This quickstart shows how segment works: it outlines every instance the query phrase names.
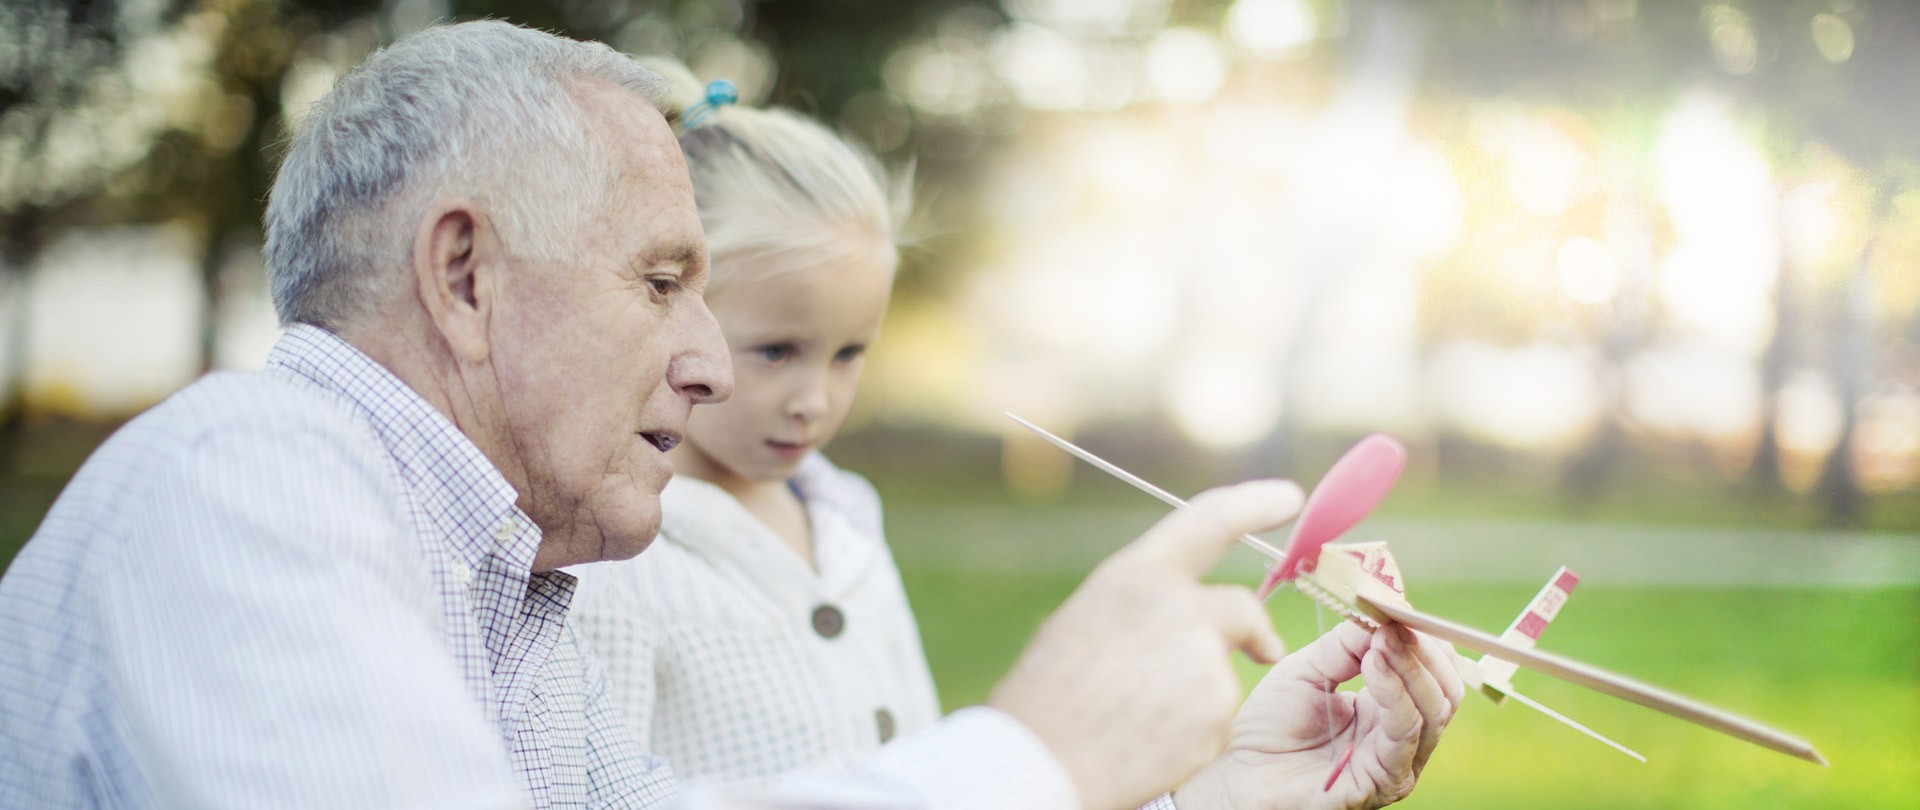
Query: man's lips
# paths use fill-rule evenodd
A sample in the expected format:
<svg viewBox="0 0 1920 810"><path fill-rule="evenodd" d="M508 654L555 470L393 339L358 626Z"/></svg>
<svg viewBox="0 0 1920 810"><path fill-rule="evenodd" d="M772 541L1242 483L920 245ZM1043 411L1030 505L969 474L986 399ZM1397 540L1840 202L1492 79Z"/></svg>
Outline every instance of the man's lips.
<svg viewBox="0 0 1920 810"><path fill-rule="evenodd" d="M661 431L643 431L640 435L663 453L670 451L682 441L681 436L676 433Z"/></svg>

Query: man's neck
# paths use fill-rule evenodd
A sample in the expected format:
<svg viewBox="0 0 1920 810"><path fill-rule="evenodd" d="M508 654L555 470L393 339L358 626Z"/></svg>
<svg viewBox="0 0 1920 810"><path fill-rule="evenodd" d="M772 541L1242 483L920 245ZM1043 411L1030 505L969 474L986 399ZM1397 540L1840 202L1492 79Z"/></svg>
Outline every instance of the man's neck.
<svg viewBox="0 0 1920 810"><path fill-rule="evenodd" d="M442 340L418 323L396 318L363 325L346 326L335 334L390 371L465 435L525 499L528 487L524 470L509 461L514 457L500 451L508 445L503 415L496 389L472 384L489 370L482 368L463 368Z"/></svg>

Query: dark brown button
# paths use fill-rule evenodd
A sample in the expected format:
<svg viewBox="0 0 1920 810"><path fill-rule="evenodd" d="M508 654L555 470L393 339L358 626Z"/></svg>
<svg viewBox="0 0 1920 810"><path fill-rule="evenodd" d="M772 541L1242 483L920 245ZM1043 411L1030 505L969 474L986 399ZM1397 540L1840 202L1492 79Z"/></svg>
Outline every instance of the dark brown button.
<svg viewBox="0 0 1920 810"><path fill-rule="evenodd" d="M886 743L893 738L896 732L896 726L894 718L888 710L883 707L875 711L876 724L880 743Z"/></svg>
<svg viewBox="0 0 1920 810"><path fill-rule="evenodd" d="M814 610L811 617L813 627L820 636L830 639L837 637L844 630L845 618L839 609L831 605L821 605Z"/></svg>

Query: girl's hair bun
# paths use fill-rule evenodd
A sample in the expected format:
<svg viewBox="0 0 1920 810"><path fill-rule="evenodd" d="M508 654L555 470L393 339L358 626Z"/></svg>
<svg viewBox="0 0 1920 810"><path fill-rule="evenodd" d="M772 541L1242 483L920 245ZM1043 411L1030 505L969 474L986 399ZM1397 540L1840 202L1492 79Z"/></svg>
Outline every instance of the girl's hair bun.
<svg viewBox="0 0 1920 810"><path fill-rule="evenodd" d="M690 109L705 100L705 84L699 81L690 69L679 61L668 57L640 56L634 58L637 63L664 79L668 87L668 95L665 108L660 111L672 121L677 121Z"/></svg>
<svg viewBox="0 0 1920 810"><path fill-rule="evenodd" d="M903 231L911 205L911 169L896 174L886 171L870 153L815 120L789 110L708 103L708 85L677 59L635 56L637 63L660 76L670 89L662 111L678 131L678 141L687 164L712 261L709 298L744 280L841 261L852 251L869 251L877 245L892 253L907 240Z"/></svg>

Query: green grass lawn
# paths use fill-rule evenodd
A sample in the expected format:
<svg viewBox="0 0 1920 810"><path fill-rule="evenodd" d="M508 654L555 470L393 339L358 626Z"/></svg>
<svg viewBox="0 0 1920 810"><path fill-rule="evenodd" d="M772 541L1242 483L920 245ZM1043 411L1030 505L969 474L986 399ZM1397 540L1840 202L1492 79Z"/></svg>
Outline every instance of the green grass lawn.
<svg viewBox="0 0 1920 810"><path fill-rule="evenodd" d="M1836 590L1713 590L1617 588L1586 582L1545 637L1544 646L1744 714L1812 741L1834 764L1822 769L1524 670L1515 680L1521 691L1647 755L1647 765L1632 761L1524 707L1470 697L1407 806L1438 808L1554 807L1797 808L1913 806L1920 793L1920 589ZM949 709L982 701L1044 615L1056 607L1078 580L1073 575L1015 575L908 569L905 576L944 703ZM1415 586L1413 597L1422 608L1498 632L1531 596L1532 587ZM1284 593L1271 604L1277 628L1294 645L1314 636L1315 614L1306 599ZM1263 670L1242 661L1241 673L1250 687Z"/></svg>

